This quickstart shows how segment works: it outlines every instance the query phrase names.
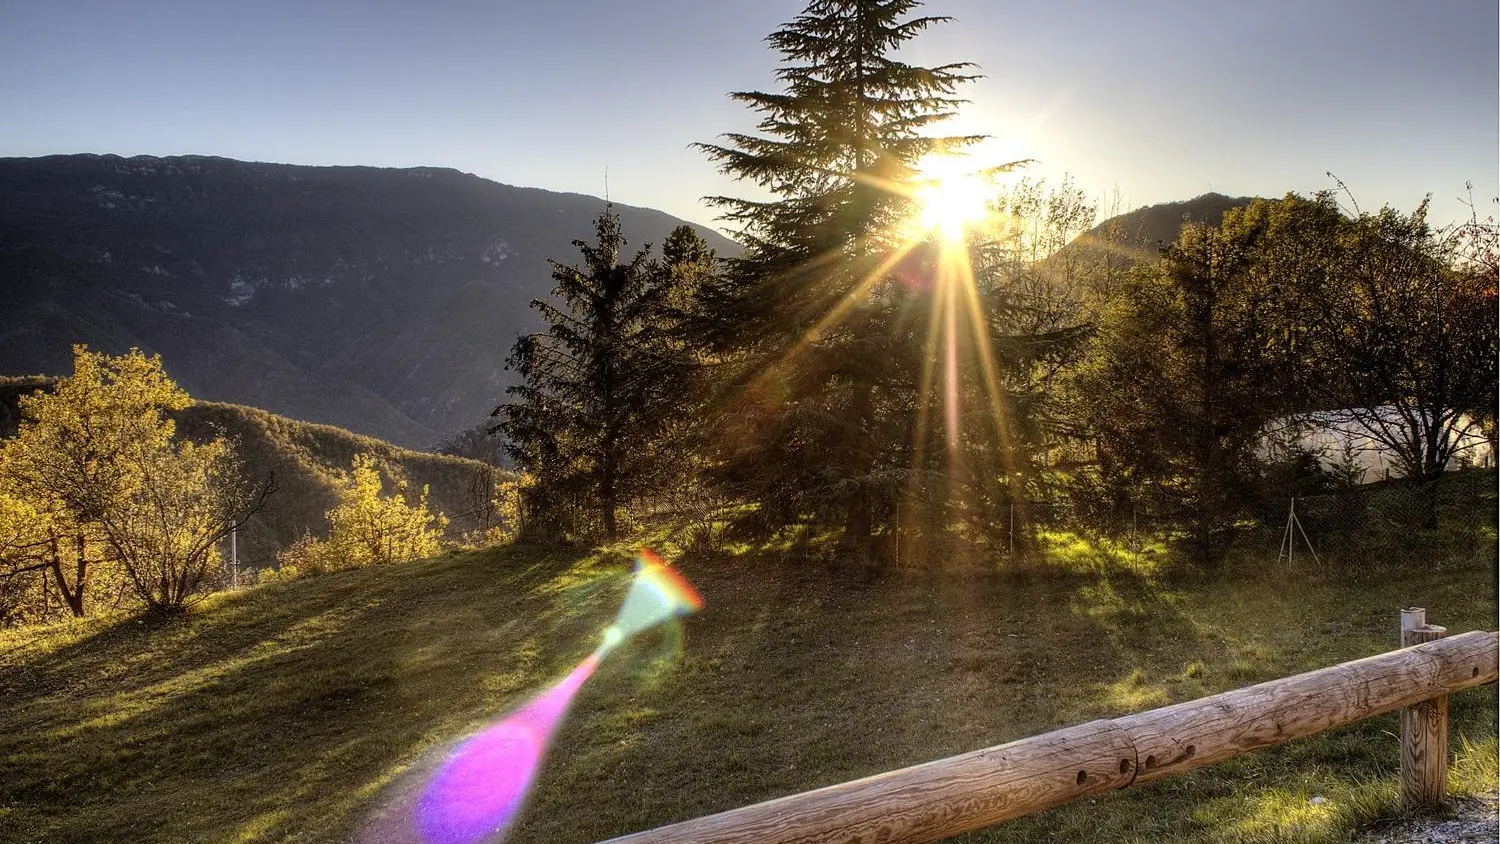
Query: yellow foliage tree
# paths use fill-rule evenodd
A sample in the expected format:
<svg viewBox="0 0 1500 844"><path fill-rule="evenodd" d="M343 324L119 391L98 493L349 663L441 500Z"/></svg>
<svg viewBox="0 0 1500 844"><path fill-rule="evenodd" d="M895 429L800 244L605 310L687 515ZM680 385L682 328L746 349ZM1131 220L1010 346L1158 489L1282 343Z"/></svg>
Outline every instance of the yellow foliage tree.
<svg viewBox="0 0 1500 844"><path fill-rule="evenodd" d="M51 574L52 584L73 616L82 616L90 609L90 590L109 568L110 556L100 519L141 484L135 462L124 458L129 451L167 447L175 431L163 412L183 408L191 400L166 377L158 357L148 357L137 351L115 359L79 346L74 347L74 374L50 392L40 391L20 400L23 422L17 434L0 448L0 488L32 509L39 517L38 528L43 538L41 566ZM12 573L26 566L12 566Z"/></svg>
<svg viewBox="0 0 1500 844"><path fill-rule="evenodd" d="M440 538L449 521L445 515L428 511L428 488L424 486L414 501L408 501L404 480L398 479L398 489L395 495L385 495L380 462L374 455L358 454L354 456L352 470L342 478L338 504L326 513L331 532L325 542L306 536L277 557L281 568L313 573L370 564L400 562L436 555L440 550Z"/></svg>
<svg viewBox="0 0 1500 844"><path fill-rule="evenodd" d="M72 615L82 616L98 603L98 595L118 594L118 586L128 582L142 601L154 609L177 608L200 589L217 564L216 543L257 509L272 489L269 479L256 490L241 483L229 443L220 439L204 445L174 442L175 425L166 413L187 407L191 400L164 372L159 356L147 356L136 350L116 358L79 346L74 347L74 374L50 390L21 398L23 421L16 436L0 445L0 494L9 498L5 518L31 525L17 534L0 576L45 572Z"/></svg>
<svg viewBox="0 0 1500 844"><path fill-rule="evenodd" d="M134 462L141 483L102 519L105 533L138 597L153 610L169 610L183 606L199 594L221 568L220 543L257 510L275 487L270 478L256 488L247 483L230 443L221 438L202 444L179 442L153 449L127 452L126 459Z"/></svg>
<svg viewBox="0 0 1500 844"><path fill-rule="evenodd" d="M26 600L29 595L46 595L48 533L51 526L46 514L39 512L25 501L0 489L0 625L43 617L46 613L45 606L39 607Z"/></svg>

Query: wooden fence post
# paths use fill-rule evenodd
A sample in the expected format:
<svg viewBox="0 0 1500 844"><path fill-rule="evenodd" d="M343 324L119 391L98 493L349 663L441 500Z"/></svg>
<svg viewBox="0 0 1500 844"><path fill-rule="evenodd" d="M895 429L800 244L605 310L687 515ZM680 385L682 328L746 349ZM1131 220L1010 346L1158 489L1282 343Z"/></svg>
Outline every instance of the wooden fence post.
<svg viewBox="0 0 1500 844"><path fill-rule="evenodd" d="M1401 712L1402 741L1401 758L1401 802L1408 807L1434 807L1443 804L1446 798L1448 735L1448 697L1443 695L1404 708ZM1401 646L1406 647L1447 637L1446 627L1427 624L1424 608L1413 607L1401 610Z"/></svg>

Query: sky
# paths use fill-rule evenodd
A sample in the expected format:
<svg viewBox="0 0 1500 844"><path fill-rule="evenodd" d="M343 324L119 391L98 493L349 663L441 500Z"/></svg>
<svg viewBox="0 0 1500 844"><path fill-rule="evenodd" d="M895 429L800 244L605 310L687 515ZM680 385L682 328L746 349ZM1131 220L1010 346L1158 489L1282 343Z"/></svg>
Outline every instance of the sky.
<svg viewBox="0 0 1500 844"><path fill-rule="evenodd" d="M383 0L5 0L0 5L0 157L82 152L159 155L198 154L298 164L451 167L509 184L601 195L712 225L703 195L752 195L690 146L729 131L754 131L756 116L726 96L736 90L775 90L776 55L763 38L803 9L804 0L426 0L420 3ZM1107 211L1219 193L1270 196L1336 187L1333 172L1367 211L1387 204L1408 211L1430 192L1435 222L1468 217L1466 181L1482 217L1495 213L1500 184L1500 5L1493 0L929 0L922 13L955 17L911 42L901 56L918 65L974 61L986 77L961 92L971 101L948 127L994 138L975 152L976 165L1036 158L1028 173L1054 182L1068 174Z"/></svg>

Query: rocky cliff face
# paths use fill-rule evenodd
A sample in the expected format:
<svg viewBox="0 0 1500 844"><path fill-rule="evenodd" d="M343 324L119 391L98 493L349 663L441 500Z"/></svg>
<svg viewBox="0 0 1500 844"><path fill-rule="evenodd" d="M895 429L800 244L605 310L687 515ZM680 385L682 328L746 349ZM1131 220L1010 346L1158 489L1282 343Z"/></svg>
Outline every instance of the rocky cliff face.
<svg viewBox="0 0 1500 844"><path fill-rule="evenodd" d="M484 418L510 381L502 363L515 336L538 326L527 303L551 291L549 259L574 262L573 239L589 239L602 199L506 186L451 170L290 166L205 157L161 158L78 155L0 161L0 374L68 373L73 342L116 354L133 346L162 354L169 373L195 397L252 405L421 448ZM657 211L618 206L632 248L660 240L681 221ZM703 232L722 255L734 252L732 241Z"/></svg>

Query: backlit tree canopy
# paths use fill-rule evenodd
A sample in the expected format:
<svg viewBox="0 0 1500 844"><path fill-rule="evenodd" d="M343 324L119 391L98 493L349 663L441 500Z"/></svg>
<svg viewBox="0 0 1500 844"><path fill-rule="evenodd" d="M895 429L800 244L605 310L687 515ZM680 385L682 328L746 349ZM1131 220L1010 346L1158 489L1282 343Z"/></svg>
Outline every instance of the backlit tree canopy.
<svg viewBox="0 0 1500 844"><path fill-rule="evenodd" d="M259 508L274 487L270 479L256 487L245 483L230 443L220 438L201 444L179 441L168 413L186 407L191 400L164 372L160 359L134 351L116 358L78 347L74 351L74 373L51 391L40 391L21 400L23 420L17 435L0 446L0 497L12 499L5 522L25 524L25 536L6 540L13 549L1 576L10 579L32 572L46 572L53 588L74 615L84 615L98 599L90 591L127 584L150 609L179 609L211 582L219 562L217 543ZM30 515L17 517L23 507Z"/></svg>

